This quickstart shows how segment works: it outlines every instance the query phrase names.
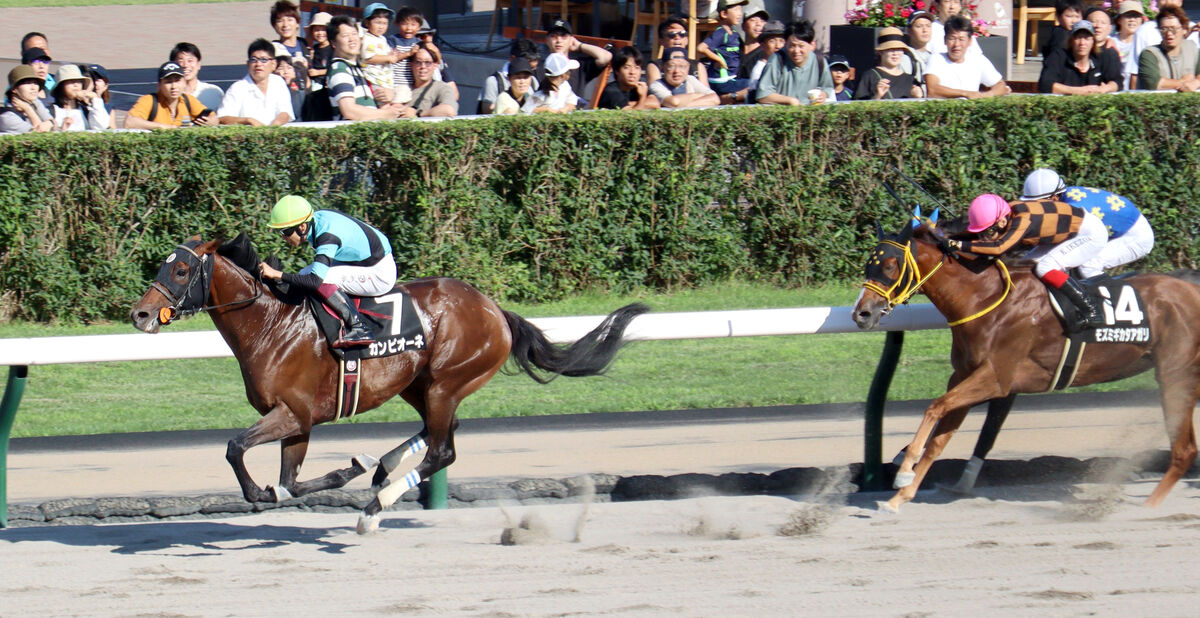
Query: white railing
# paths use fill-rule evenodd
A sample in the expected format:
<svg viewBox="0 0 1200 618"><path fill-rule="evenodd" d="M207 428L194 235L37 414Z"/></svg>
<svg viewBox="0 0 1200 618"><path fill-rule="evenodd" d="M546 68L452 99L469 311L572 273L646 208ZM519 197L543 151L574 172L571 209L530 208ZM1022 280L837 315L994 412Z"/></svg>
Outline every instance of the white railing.
<svg viewBox="0 0 1200 618"><path fill-rule="evenodd" d="M100 362L232 357L233 353L217 331L194 331L149 335L144 333L0 339L0 366L24 366ZM666 340L860 332L851 317L851 307L801 308L643 314L634 319L627 330L626 338L630 340ZM946 328L946 320L931 304L901 305L882 321L876 330L899 331ZM528 319L556 343L575 341L596 326L605 316L577 316Z"/></svg>

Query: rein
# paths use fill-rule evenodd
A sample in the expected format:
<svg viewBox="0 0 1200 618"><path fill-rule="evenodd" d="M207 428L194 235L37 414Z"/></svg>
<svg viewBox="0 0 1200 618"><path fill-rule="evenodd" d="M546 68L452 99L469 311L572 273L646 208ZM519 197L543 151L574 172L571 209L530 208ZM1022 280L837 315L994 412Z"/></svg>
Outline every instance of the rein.
<svg viewBox="0 0 1200 618"><path fill-rule="evenodd" d="M912 247L912 240L906 245L890 240L881 240L880 243L892 246L900 250L904 257L900 275L892 285L886 289L872 281L867 281L862 284L863 288L873 291L885 299L888 305L882 314L887 315L898 305L906 302L944 265L944 257L927 275L921 276ZM994 260L1005 282L1005 289L999 299L981 311L960 319L946 322L950 328L975 320L991 312L1005 301L1012 288L1011 274L1001 260Z"/></svg>

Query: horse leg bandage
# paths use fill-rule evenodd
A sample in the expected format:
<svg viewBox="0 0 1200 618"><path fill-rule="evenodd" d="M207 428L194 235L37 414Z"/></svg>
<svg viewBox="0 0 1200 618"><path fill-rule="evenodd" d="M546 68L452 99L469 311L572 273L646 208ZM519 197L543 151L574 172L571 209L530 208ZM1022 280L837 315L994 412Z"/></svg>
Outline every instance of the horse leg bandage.
<svg viewBox="0 0 1200 618"><path fill-rule="evenodd" d="M425 440L427 433L423 431L411 438L383 456L381 460L381 464L386 473L390 473L395 470L397 466L410 456L416 454L428 446Z"/></svg>
<svg viewBox="0 0 1200 618"><path fill-rule="evenodd" d="M379 491L377 498L382 508L386 509L396 502L405 492L417 486L420 482L421 478L415 469L408 473L402 478L390 484Z"/></svg>

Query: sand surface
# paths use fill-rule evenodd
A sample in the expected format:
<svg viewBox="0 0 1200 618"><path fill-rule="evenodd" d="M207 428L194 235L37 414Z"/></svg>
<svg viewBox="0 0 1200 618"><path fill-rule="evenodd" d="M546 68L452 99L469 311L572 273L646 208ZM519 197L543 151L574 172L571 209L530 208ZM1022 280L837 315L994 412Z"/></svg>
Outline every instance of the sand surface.
<svg viewBox="0 0 1200 618"><path fill-rule="evenodd" d="M874 511L873 495L806 497L707 497L678 501L515 507L386 514L381 531L360 538L344 514L263 514L226 520L13 529L0 533L0 552L8 569L0 590L5 615L197 616L336 615L566 616L579 615L663 616L860 615L900 616L1195 615L1200 559L1200 489L1181 487L1156 511L1127 502L1150 492L1149 482L1123 486L1009 488L1003 493L943 503L936 491L892 516ZM505 527L524 518L513 545L501 545ZM1081 502L1071 495L1081 490L1092 497Z"/></svg>

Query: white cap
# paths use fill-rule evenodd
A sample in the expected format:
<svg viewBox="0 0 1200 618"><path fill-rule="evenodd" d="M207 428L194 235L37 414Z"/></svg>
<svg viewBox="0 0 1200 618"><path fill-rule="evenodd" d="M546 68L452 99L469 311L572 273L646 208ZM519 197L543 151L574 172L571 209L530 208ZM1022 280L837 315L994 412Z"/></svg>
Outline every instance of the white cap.
<svg viewBox="0 0 1200 618"><path fill-rule="evenodd" d="M273 42L274 56L276 59L281 58L291 58L291 54L286 47L282 44L278 42Z"/></svg>
<svg viewBox="0 0 1200 618"><path fill-rule="evenodd" d="M312 21L310 22L310 26L326 26L332 21L332 15L327 12L319 12L312 16Z"/></svg>
<svg viewBox="0 0 1200 618"><path fill-rule="evenodd" d="M1057 172L1047 168L1039 168L1030 173L1024 180L1022 200L1032 200L1049 198L1065 189L1065 184Z"/></svg>
<svg viewBox="0 0 1200 618"><path fill-rule="evenodd" d="M547 76L556 76L564 74L569 70L576 70L581 66L577 60L569 59L566 55L559 53L551 53L544 62L545 72Z"/></svg>

